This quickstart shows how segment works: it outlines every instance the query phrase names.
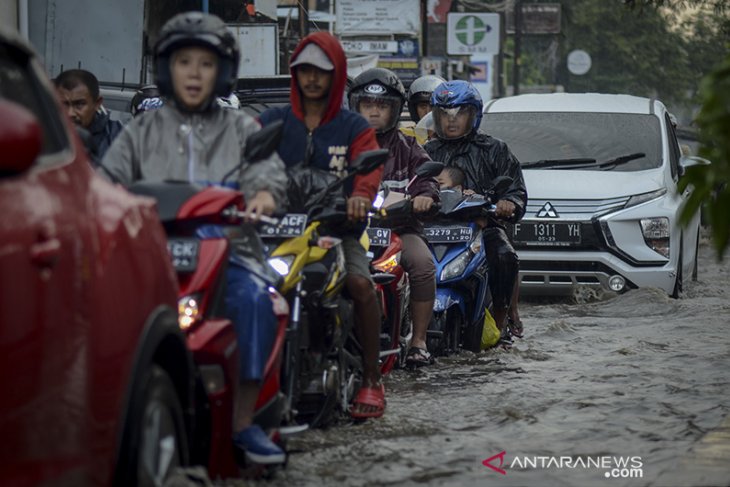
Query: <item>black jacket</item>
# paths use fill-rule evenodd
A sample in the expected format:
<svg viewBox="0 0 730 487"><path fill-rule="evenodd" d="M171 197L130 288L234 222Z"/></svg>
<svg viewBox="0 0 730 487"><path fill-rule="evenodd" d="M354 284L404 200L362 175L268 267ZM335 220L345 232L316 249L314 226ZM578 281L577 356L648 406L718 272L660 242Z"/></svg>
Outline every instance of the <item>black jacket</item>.
<svg viewBox="0 0 730 487"><path fill-rule="evenodd" d="M103 159L106 152L115 138L123 129L121 122L111 120L107 111L102 112L98 111L95 115L88 129L91 135L91 144L89 148L92 157L97 164Z"/></svg>
<svg viewBox="0 0 730 487"><path fill-rule="evenodd" d="M474 131L467 136L453 140L432 139L424 147L426 151L434 161L440 161L450 166L458 166L465 174L464 189L469 189L484 195L494 179L500 176L508 176L513 179L513 183L501 199L510 201L516 205L515 216L508 221L515 222L520 220L524 214L527 200L527 192L520 164L504 142L479 131Z"/></svg>

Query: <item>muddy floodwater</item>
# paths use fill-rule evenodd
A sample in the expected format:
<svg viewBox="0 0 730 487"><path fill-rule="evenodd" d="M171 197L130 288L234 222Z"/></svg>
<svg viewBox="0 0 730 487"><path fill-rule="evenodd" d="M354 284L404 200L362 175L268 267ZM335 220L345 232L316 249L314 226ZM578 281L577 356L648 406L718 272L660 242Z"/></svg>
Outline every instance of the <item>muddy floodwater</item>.
<svg viewBox="0 0 730 487"><path fill-rule="evenodd" d="M676 301L657 289L638 289L622 295L599 297L580 292L577 297L523 302L520 309L527 335L511 349L478 354L464 353L439 360L436 365L413 372L396 371L386 379L388 407L384 418L357 425L341 424L326 430L310 431L289 442L293 451L287 468L276 473L273 479L256 485L337 485L360 486L385 485L422 485L649 486L673 467L706 432L718 426L730 411L730 261L718 264L706 243L700 247L699 281L686 283L683 297Z"/></svg>

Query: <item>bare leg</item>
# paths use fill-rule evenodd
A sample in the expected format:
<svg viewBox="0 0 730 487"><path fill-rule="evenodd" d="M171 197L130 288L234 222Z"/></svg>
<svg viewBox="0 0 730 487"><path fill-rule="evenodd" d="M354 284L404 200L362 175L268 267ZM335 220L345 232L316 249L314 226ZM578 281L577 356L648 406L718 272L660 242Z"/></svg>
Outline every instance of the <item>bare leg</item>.
<svg viewBox="0 0 730 487"><path fill-rule="evenodd" d="M378 364L379 348L379 336L381 321L380 312L373 286L367 278L354 274L349 274L346 279L346 284L350 295L353 299L354 303L355 325L359 340L363 350L364 387L373 387L380 384L380 372ZM376 407L359 404L355 404L352 412L367 413L377 411Z"/></svg>
<svg viewBox="0 0 730 487"><path fill-rule="evenodd" d="M502 332L506 325L506 319L508 310L505 307L500 309L494 309L493 314L497 328Z"/></svg>
<svg viewBox="0 0 730 487"><path fill-rule="evenodd" d="M512 323L512 331L515 336L522 337L523 333L523 328L521 320L519 314L518 306L519 296L519 279L516 279L514 287L512 297L510 304L509 313L509 318Z"/></svg>
<svg viewBox="0 0 730 487"><path fill-rule="evenodd" d="M426 340L428 326L432 318L434 299L426 301L415 301L411 300L410 305L410 310L413 323L413 335L411 343L411 346L420 348L427 349Z"/></svg>

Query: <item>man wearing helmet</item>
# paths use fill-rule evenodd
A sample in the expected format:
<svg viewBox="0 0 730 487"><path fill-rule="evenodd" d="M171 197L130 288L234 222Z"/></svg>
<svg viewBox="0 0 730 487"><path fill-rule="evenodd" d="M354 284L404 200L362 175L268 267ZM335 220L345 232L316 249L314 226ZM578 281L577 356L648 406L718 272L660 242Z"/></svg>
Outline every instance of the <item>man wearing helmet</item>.
<svg viewBox="0 0 730 487"><path fill-rule="evenodd" d="M373 130L361 116L342 108L346 80L346 60L344 52L337 38L326 32L317 32L309 35L300 41L291 57L290 68L292 77L289 106L267 110L259 117L264 125L277 120L284 120L284 134L278 152L288 167L301 167L338 174L362 152L379 148ZM364 376L363 385L353 401L351 417L359 419L383 416L385 406L384 387L381 381L378 362L379 348L380 315L366 254L355 235L342 235L347 271L346 286L354 302L355 322L362 348ZM363 222L380 185L382 167L367 174L356 176L347 198L347 214L350 221Z"/></svg>
<svg viewBox="0 0 730 487"><path fill-rule="evenodd" d="M431 101L435 127L438 138L430 141L424 147L433 159L443 161L448 165L458 166L465 174L464 188L485 195L493 180L500 176L510 176L514 182L496 204L496 217L513 223L520 220L524 214L527 197L527 193L520 165L505 143L480 131L479 126L482 116L482 102L480 94L472 84L465 81L451 81L440 84L433 92ZM486 228L484 232L484 241L490 268L489 280L494 306L494 318L506 342L509 342L509 332L504 325L518 273L518 259L502 225L495 224Z"/></svg>
<svg viewBox="0 0 730 487"><path fill-rule="evenodd" d="M440 84L445 82L444 78L434 75L426 75L418 78L412 82L409 88L407 97L408 109L412 120L417 123L431 111L431 97L434 90Z"/></svg>
<svg viewBox="0 0 730 487"><path fill-rule="evenodd" d="M157 109L163 106L164 102L156 85L150 84L142 87L136 92L131 101L130 105L132 115L135 117L147 111Z"/></svg>
<svg viewBox="0 0 730 487"><path fill-rule="evenodd" d="M429 128L430 113L431 109L430 100L434 88L446 80L436 75L426 75L418 78L412 82L409 88L407 96L407 105L411 120L416 124L415 127L404 127L400 129L404 134L415 137L419 144L423 145L430 139L432 132Z"/></svg>
<svg viewBox="0 0 730 487"><path fill-rule="evenodd" d="M161 108L143 113L128 124L107 153L101 167L112 180L127 185L139 180L179 180L205 184L221 184L230 173L236 177L230 184L241 189L246 197L248 220L255 221L263 214L271 214L284 196L286 177L283 164L276 154L252 166L243 157L247 137L260 129L260 124L242 111L221 109L215 98L230 94L237 75L239 56L237 41L218 17L198 12L189 12L174 16L163 27L155 47L156 85L167 101ZM268 464L284 462L285 454L258 425L252 424L253 413L266 361L274 341L276 320L268 292L268 284L263 276L256 275L246 266L244 254L251 251L251 245L244 242L257 238L254 230L243 226L233 237L221 230L221 238L231 238L234 242L227 272L225 307L235 326L239 353L239 382L236 393L233 422L233 440L251 462ZM263 261L260 251L253 257Z"/></svg>
<svg viewBox="0 0 730 487"><path fill-rule="evenodd" d="M390 156L384 167L382 186L387 187L391 192L405 193L407 184L416 176L416 170L422 163L432 160L414 139L396 129L405 100L405 91L401 82L393 71L381 68L374 68L365 71L355 78L350 91L350 106L366 118L376 132L378 144L390 150ZM413 322L413 338L405 362L412 367L431 364L432 360L426 344L426 333L431 319L436 288L435 281L435 268L431 254L422 236L422 226L417 221L411 226L395 229L403 241L402 260L403 266L408 273L411 286L410 309ZM408 193L412 198L414 213L427 212L438 198L438 185L434 178L417 178L407 189Z"/></svg>

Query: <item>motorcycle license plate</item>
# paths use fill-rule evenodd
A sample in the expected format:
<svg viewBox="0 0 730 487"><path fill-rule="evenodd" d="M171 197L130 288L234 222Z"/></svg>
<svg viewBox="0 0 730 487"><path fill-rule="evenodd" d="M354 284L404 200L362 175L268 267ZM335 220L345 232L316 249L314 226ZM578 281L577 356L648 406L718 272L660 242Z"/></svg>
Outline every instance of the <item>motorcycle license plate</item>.
<svg viewBox="0 0 730 487"><path fill-rule="evenodd" d="M199 239L185 238L173 238L168 240L167 244L168 250L173 266L177 272L190 272L195 270L197 266L200 244Z"/></svg>
<svg viewBox="0 0 730 487"><path fill-rule="evenodd" d="M423 230L428 242L435 243L466 242L470 241L472 238L472 228L468 227L428 227Z"/></svg>
<svg viewBox="0 0 730 487"><path fill-rule="evenodd" d="M301 236L305 230L307 222L307 214L287 214L280 219L279 223L275 225L263 224L259 227L259 233L262 238L285 238Z"/></svg>
<svg viewBox="0 0 730 487"><path fill-rule="evenodd" d="M367 229L367 233L369 238L370 246L377 247L383 247L388 246L390 242L391 230L386 228L378 228L374 227Z"/></svg>
<svg viewBox="0 0 730 487"><path fill-rule="evenodd" d="M530 246L567 246L576 245L581 243L581 227L580 223L569 223L533 222L527 223L521 222L514 225L514 242Z"/></svg>

